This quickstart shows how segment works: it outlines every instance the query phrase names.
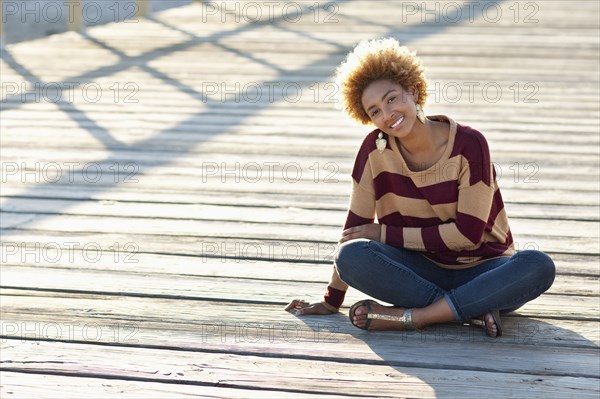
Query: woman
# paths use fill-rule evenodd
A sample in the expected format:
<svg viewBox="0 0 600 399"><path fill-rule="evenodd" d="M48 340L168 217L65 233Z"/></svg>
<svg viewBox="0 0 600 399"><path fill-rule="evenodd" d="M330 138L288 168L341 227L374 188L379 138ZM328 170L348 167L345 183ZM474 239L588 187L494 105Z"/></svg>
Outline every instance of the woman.
<svg viewBox="0 0 600 399"><path fill-rule="evenodd" d="M377 127L364 140L356 158L352 176L353 185L350 206L334 265L334 272L323 301L311 304L295 298L286 308L299 315L336 313L342 304L348 285L372 297L395 305L389 308L371 300L361 301L350 307L350 320L358 328L370 330L402 330L421 329L436 323L477 320L484 326L487 336L496 337L502 335L500 313L512 311L545 292L554 282L555 268L553 261L542 252L530 250L515 253L512 237L486 140L480 132L444 116L425 116L422 108L425 103L427 86L419 60L396 40L389 38L360 43L337 70L337 80L344 109L354 120Z"/></svg>

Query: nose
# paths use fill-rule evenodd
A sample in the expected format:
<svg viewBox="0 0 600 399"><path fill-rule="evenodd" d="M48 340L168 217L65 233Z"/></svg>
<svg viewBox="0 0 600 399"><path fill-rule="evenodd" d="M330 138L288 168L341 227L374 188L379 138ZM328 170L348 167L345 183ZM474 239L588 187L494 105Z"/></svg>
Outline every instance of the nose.
<svg viewBox="0 0 600 399"><path fill-rule="evenodd" d="M387 123L391 122L393 119L395 115L395 112L389 108L387 107L383 107L382 112L384 117L384 121Z"/></svg>

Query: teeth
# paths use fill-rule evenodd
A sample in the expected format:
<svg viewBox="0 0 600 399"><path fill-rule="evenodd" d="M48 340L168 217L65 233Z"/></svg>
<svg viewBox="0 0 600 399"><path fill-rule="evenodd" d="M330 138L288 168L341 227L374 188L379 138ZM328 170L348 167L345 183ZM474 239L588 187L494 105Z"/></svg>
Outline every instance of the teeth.
<svg viewBox="0 0 600 399"><path fill-rule="evenodd" d="M394 128L398 126L404 119L404 117L401 117L400 119L391 126L391 128Z"/></svg>

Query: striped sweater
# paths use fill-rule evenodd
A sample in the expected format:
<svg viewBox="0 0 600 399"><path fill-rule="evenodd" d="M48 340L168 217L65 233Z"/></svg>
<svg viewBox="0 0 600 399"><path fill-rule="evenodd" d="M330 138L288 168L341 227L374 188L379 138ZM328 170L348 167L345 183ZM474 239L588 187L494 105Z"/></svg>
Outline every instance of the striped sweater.
<svg viewBox="0 0 600 399"><path fill-rule="evenodd" d="M513 241L487 143L483 135L472 128L458 124L446 116L428 116L433 120L445 121L450 124L450 134L445 152L437 163L424 171L410 171L400 152L397 139L387 136L387 148L381 153L376 149L375 141L380 130L376 129L367 135L357 155L352 175L352 195L344 229L374 222L376 216L382 228L380 241L398 247L418 251L443 268L458 269L472 267L489 258L512 255L514 251ZM338 290L346 291L347 287L335 270L330 286Z"/></svg>

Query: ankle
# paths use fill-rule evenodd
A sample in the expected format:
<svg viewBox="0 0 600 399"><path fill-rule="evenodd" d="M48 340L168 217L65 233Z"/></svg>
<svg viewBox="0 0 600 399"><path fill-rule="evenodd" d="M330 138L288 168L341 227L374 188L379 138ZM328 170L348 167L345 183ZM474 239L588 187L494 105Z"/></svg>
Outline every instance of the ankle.
<svg viewBox="0 0 600 399"><path fill-rule="evenodd" d="M412 324L413 324L415 328L420 330L425 328L428 324L426 322L423 317L424 315L422 309L423 308L413 308L412 311Z"/></svg>

